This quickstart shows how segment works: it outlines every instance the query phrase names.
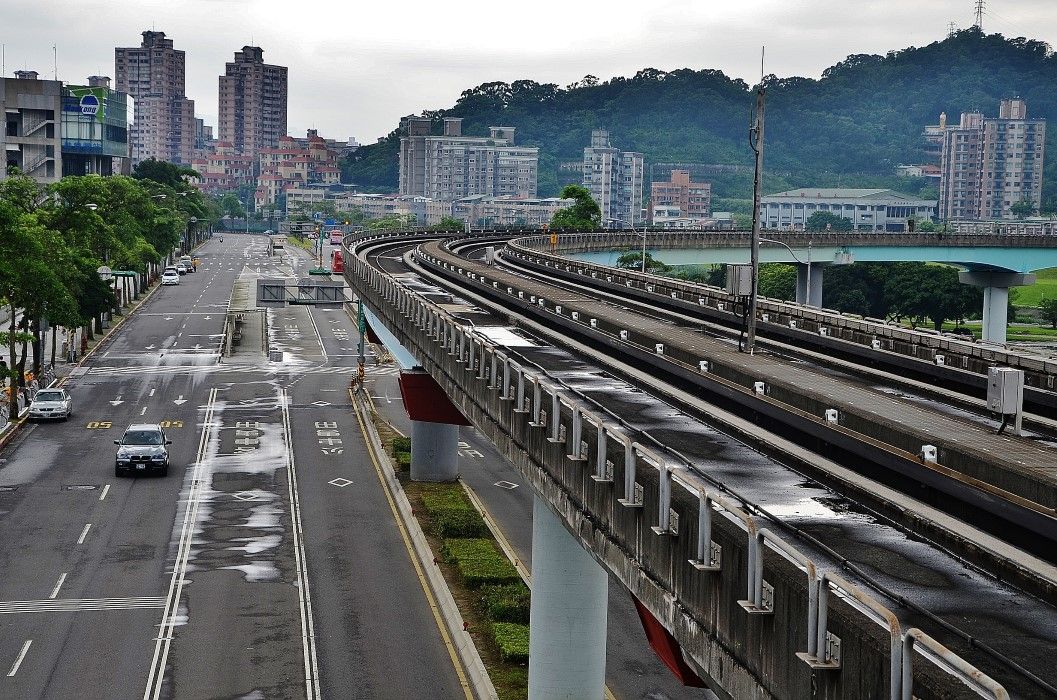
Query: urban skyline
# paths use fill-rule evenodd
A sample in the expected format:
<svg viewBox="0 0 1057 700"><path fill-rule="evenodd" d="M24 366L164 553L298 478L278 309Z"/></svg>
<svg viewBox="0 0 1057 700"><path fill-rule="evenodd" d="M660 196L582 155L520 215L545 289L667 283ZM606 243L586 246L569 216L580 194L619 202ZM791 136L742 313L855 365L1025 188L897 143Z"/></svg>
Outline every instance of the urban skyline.
<svg viewBox="0 0 1057 700"><path fill-rule="evenodd" d="M50 79L53 73L52 45L58 46L58 78L70 82L111 73L114 46L128 46L146 28L163 32L187 53L187 97L195 101L198 115L216 128L218 119L216 80L233 51L244 45L262 46L273 63L290 67L290 133L303 133L309 127L339 138L354 136L366 144L394 129L402 115L452 104L464 88L490 81L528 79L565 85L590 73L604 80L617 75L631 75L641 68L714 68L753 83L759 78L759 46L767 45L767 73L818 77L824 69L853 53L878 53L942 39L951 21L962 28L972 25L972 2L951 0L926 6L904 0L884 4L884 8L848 7L830 0L813 0L793 8L771 0L757 0L732 8L699 7L681 0L664 3L643 16L641 8L628 3L613 6L614 20L604 27L590 20L591 10L544 3L534 18L483 3L469 3L459 16L448 18L432 6L411 4L402 16L400 43L384 32L360 34L350 43L348 25L369 26L385 21L385 10L366 8L356 12L328 3L318 13L329 21L308 23L302 32L285 20L289 7L270 2L208 2L201 0L174 6L156 2L129 4L117 2L89 10L64 1L53 0L5 14L7 31L0 38L5 47L5 76L17 68L29 68ZM1057 42L1057 32L1046 33L1046 27L1057 27L1057 7L1044 0L994 1L985 9L984 31ZM832 22L850 27L869 22L870 34L834 29ZM479 31L515 23L522 28L519 39L504 31ZM828 17L823 42L815 23L820 16ZM201 32L201 14L210 16L211 33ZM460 37L479 25L471 47ZM756 19L765 13L776 20L763 28ZM320 94L339 95L340 99L320 100ZM557 23L551 6L563 10Z"/></svg>

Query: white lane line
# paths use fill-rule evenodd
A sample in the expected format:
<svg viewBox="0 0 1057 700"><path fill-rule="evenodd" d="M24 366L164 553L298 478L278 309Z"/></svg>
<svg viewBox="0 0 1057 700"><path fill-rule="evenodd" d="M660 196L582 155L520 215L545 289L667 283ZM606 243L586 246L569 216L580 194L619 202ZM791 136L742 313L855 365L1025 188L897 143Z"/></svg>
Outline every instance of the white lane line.
<svg viewBox="0 0 1057 700"><path fill-rule="evenodd" d="M105 484L100 494L99 501L103 501L106 497L110 488L110 484Z"/></svg>
<svg viewBox="0 0 1057 700"><path fill-rule="evenodd" d="M57 582L50 595L49 594L49 599L55 599L58 594L68 575L69 574L64 572L60 576Z"/></svg>
<svg viewBox="0 0 1057 700"><path fill-rule="evenodd" d="M160 695L164 679L166 663L179 608L179 603L183 588L198 511L204 492L202 475L206 468L206 457L211 431L214 427L213 418L218 389L214 387L210 391L204 414L203 426L191 480L191 489L187 499L176 558L163 612L143 700L156 700Z"/></svg>
<svg viewBox="0 0 1057 700"><path fill-rule="evenodd" d="M84 544L84 542L92 525L93 524L89 523L85 525L85 526L80 536L77 541L77 544L80 545Z"/></svg>
<svg viewBox="0 0 1057 700"><path fill-rule="evenodd" d="M31 639L25 642L22 647L21 650L7 675L9 677L15 676L27 654L32 643Z"/></svg>
<svg viewBox="0 0 1057 700"><path fill-rule="evenodd" d="M316 323L311 309L309 309L309 317L319 345L324 360L326 360L327 355L319 329Z"/></svg>
<svg viewBox="0 0 1057 700"><path fill-rule="evenodd" d="M303 534L297 485L291 426L289 415L289 398L285 389L280 389L280 396L287 463L287 472L291 506L291 522L293 533L295 561L298 583L297 587L300 605L303 651L305 666L306 694L307 700L316 700L321 698L318 663L315 644L314 625Z"/></svg>
<svg viewBox="0 0 1057 700"><path fill-rule="evenodd" d="M145 414L147 410L147 407L143 407L140 414L141 416Z"/></svg>
<svg viewBox="0 0 1057 700"><path fill-rule="evenodd" d="M156 390L155 388L151 388L149 393L149 397L153 397L155 394Z"/></svg>

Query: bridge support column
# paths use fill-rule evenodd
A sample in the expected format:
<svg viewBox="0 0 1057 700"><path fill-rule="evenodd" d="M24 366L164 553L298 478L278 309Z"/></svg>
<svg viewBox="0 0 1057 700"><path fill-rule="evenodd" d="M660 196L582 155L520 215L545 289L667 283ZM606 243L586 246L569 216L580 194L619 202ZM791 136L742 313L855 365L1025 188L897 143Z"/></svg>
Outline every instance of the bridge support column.
<svg viewBox="0 0 1057 700"><path fill-rule="evenodd" d="M797 264L796 302L799 303L821 308L822 304L822 291L824 266L820 263L811 263L809 264ZM808 271L810 267L810 291L808 287Z"/></svg>
<svg viewBox="0 0 1057 700"><path fill-rule="evenodd" d="M608 577L605 571L566 529L544 499L535 494L533 508L531 609L530 613L529 700L602 698L604 694L607 623Z"/></svg>
<svg viewBox="0 0 1057 700"><path fill-rule="evenodd" d="M1010 286L1025 286L1035 284L1036 274L980 270L959 271L959 279L961 283L983 288L983 316L982 339L985 342L1005 344L1007 328L1008 292Z"/></svg>
<svg viewBox="0 0 1057 700"><path fill-rule="evenodd" d="M405 409L412 421L411 446L412 450L410 470L412 481L455 481L459 475L458 459L459 425L470 425L432 377L420 368L401 371L399 383Z"/></svg>

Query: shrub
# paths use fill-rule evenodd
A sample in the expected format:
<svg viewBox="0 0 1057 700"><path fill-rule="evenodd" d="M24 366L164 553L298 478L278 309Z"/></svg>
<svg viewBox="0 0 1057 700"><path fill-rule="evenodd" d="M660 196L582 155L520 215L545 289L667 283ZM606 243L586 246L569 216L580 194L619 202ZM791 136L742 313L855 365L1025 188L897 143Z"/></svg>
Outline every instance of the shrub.
<svg viewBox="0 0 1057 700"><path fill-rule="evenodd" d="M504 622L522 624L528 624L530 617L530 592L527 586L520 582L515 584L481 586L481 603L487 616L494 622Z"/></svg>
<svg viewBox="0 0 1057 700"><path fill-rule="evenodd" d="M496 547L491 539L476 538L478 539L449 539L444 541L442 551L445 560L454 565L460 577L468 588L477 588L486 584L503 584L519 582L520 578L515 568Z"/></svg>
<svg viewBox="0 0 1057 700"><path fill-rule="evenodd" d="M411 439L408 437L395 437L391 439L390 444L392 450L394 454L399 453L406 453L410 454L411 450Z"/></svg>
<svg viewBox="0 0 1057 700"><path fill-rule="evenodd" d="M528 663L529 649L529 629L527 625L499 622L493 622L491 626L493 637L503 660L514 663L524 664Z"/></svg>
<svg viewBox="0 0 1057 700"><path fill-rule="evenodd" d="M394 455L396 460L398 469L401 470L405 470L409 469L411 462L411 454L407 452L396 452Z"/></svg>
<svg viewBox="0 0 1057 700"><path fill-rule="evenodd" d="M470 509L444 509L430 513L432 528L435 534L442 538L477 538L486 537L490 534L487 526L477 510Z"/></svg>
<svg viewBox="0 0 1057 700"><path fill-rule="evenodd" d="M460 487L455 484L445 488L434 490L422 496L423 506L432 524L432 531L438 536L444 538L476 538L488 536L489 532L481 516L468 500Z"/></svg>

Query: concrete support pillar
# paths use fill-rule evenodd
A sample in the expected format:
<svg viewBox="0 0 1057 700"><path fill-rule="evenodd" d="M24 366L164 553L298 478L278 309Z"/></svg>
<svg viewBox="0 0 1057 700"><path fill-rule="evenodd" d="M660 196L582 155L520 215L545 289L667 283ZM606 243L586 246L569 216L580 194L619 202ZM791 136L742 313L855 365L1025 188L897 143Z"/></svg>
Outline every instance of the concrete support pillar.
<svg viewBox="0 0 1057 700"><path fill-rule="evenodd" d="M1012 286L1025 286L1034 284L1037 276L1031 273L1022 273L980 270L959 271L959 282L983 288L982 341L991 343L1002 344L1006 343L1008 300L1008 289Z"/></svg>
<svg viewBox="0 0 1057 700"><path fill-rule="evenodd" d="M811 263L809 264L797 264L796 302L820 308L822 305L823 265L819 263ZM808 271L810 267L810 291L808 287Z"/></svg>
<svg viewBox="0 0 1057 700"><path fill-rule="evenodd" d="M528 700L600 699L604 696L607 618L608 577L605 571L565 528L557 516L539 495L534 495L533 511L532 572L530 626L529 683Z"/></svg>
<svg viewBox="0 0 1057 700"><path fill-rule="evenodd" d="M458 458L459 426L469 423L432 377L420 368L401 371L399 383L405 409L412 422L411 478L415 481L454 481L459 477Z"/></svg>
<svg viewBox="0 0 1057 700"><path fill-rule="evenodd" d="M435 482L440 481L453 481L459 478L458 453L459 425L421 421L412 421L411 439L412 443L410 474L413 481Z"/></svg>

